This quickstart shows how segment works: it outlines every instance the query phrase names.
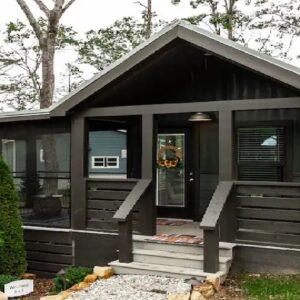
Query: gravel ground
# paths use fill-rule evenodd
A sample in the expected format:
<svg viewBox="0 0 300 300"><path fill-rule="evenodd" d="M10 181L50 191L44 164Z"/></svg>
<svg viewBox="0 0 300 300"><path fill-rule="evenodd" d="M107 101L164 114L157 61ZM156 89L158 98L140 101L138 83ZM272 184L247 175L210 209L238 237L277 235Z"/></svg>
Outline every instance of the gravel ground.
<svg viewBox="0 0 300 300"><path fill-rule="evenodd" d="M72 300L100 300L98 299L113 300L164 300L167 298L167 294L172 293L185 293L189 292L191 288L190 284L185 283L184 280L171 278L142 275L120 275L118 276L114 276L106 280L98 280L87 289L76 293L67 299Z"/></svg>

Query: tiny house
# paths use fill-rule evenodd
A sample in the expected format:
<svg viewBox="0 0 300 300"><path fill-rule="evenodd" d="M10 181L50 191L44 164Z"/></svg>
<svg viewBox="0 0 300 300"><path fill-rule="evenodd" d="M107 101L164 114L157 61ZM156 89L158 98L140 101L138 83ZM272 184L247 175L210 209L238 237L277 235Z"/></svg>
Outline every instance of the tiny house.
<svg viewBox="0 0 300 300"><path fill-rule="evenodd" d="M62 268L71 265L93 266L111 263L118 272L141 273L145 272L176 275L175 266L181 266L184 277L219 272L227 273L231 262L232 271L246 271L282 273L299 270L300 258L300 69L183 22L177 22L168 26L48 109L0 114L0 132L2 152L12 171L22 199L20 208L23 219L29 270L50 277ZM154 242L159 233L157 219L192 222L201 235L201 241L196 248L185 244L183 248ZM50 189L56 209L49 217L37 214L36 203L46 209L51 203L35 196L46 192ZM195 264L185 251L202 258ZM151 251L150 244L162 254L157 258ZM141 264L141 260L148 261L147 266Z"/></svg>

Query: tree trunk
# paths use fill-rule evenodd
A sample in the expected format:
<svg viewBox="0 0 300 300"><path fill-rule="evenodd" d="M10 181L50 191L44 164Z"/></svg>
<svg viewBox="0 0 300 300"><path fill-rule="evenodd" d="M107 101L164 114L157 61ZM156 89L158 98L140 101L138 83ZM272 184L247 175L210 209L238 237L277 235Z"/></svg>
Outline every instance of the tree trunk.
<svg viewBox="0 0 300 300"><path fill-rule="evenodd" d="M147 13L147 31L146 33L148 39L151 35L152 33L152 0L148 0Z"/></svg>
<svg viewBox="0 0 300 300"><path fill-rule="evenodd" d="M55 42L56 38L54 33L48 33L46 38L44 39L42 47L42 85L40 99L40 108L48 108L52 103L54 92L55 85L54 72L54 64L55 46Z"/></svg>
<svg viewBox="0 0 300 300"><path fill-rule="evenodd" d="M42 46L42 69L43 83L41 91L40 104L40 108L47 108L51 106L54 93L55 84L54 81L54 65L55 45L56 35L53 33L47 33L47 35ZM42 146L44 155L45 177L44 181L43 192L47 195L57 194L58 184L57 174L58 170L58 166L56 148L56 144L55 135L51 134L47 134L42 136Z"/></svg>

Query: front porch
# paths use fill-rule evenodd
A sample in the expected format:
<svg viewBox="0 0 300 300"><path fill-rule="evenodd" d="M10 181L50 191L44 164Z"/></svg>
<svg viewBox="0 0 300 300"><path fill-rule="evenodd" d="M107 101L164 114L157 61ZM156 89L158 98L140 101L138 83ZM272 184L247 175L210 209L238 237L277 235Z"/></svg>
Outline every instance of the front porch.
<svg viewBox="0 0 300 300"><path fill-rule="evenodd" d="M24 224L30 270L53 274L71 264L84 265L106 264L118 258L120 263L133 263L135 258L134 248L136 235L149 238L163 232L156 226L157 218L191 219L196 223L184 229L184 233L199 232L203 243L193 249L200 262L196 267L203 273L219 272L222 259L221 242L234 243L239 264L247 271L249 257L253 258L252 265L258 268L262 265L256 253L277 253L282 265L289 264L293 268L293 262L277 252L287 247L300 267L300 256L296 252L300 247L299 211L300 193L300 98L299 71L295 68L185 24L178 23L171 25L63 100L47 110L24 113L20 112L0 116L0 132L2 152L11 168L21 197L21 210ZM192 117L198 113L206 114L205 120ZM242 256L240 249L247 246L247 256Z"/></svg>

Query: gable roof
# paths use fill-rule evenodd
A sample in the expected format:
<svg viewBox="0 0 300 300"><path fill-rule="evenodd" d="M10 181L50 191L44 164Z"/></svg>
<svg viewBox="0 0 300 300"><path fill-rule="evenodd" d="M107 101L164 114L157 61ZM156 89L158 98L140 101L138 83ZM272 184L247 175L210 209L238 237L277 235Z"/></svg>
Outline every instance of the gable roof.
<svg viewBox="0 0 300 300"><path fill-rule="evenodd" d="M105 86L122 75L141 62L177 38L181 39L201 48L206 51L262 74L275 79L283 83L300 90L300 68L294 66L261 53L224 38L183 21L177 21L165 27L159 32L118 60L109 66L92 78L84 83L75 90L58 102L53 104L48 110L43 110L42 118L46 118L50 116L65 116L68 111ZM34 112L32 111L27 113L36 117L39 111ZM7 117L11 114L6 114L2 117ZM20 112L23 116L25 113ZM0 120L2 116L0 113Z"/></svg>

